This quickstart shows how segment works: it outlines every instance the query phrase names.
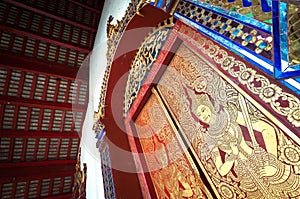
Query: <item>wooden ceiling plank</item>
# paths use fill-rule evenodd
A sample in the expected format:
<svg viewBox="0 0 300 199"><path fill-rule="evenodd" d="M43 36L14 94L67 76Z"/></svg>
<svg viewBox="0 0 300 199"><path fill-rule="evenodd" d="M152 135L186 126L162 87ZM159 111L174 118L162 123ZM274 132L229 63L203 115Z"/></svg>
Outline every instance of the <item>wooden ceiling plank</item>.
<svg viewBox="0 0 300 199"><path fill-rule="evenodd" d="M45 101L46 99L47 92L49 83L49 76L46 76L44 87L43 86L43 91L42 100Z"/></svg>
<svg viewBox="0 0 300 199"><path fill-rule="evenodd" d="M37 161L37 155L39 144L39 139L37 136L35 140L34 153L33 157L34 157L33 161Z"/></svg>
<svg viewBox="0 0 300 199"><path fill-rule="evenodd" d="M11 76L11 69L7 69L6 81L5 82L4 86L3 95L6 95L7 93L10 80Z"/></svg>
<svg viewBox="0 0 300 199"><path fill-rule="evenodd" d="M5 104L7 103L18 106L24 106L34 108L32 107L43 109L45 108L50 109L56 109L66 111L77 111L81 112L86 110L86 107L83 105L76 104L76 106L70 103L55 102L49 101L44 101L32 99L22 98L7 96L0 96L0 103ZM78 100L78 96L76 96L77 101Z"/></svg>
<svg viewBox="0 0 300 199"><path fill-rule="evenodd" d="M13 157L14 146L15 138L11 138L10 141L9 153L8 157L8 161L11 162ZM1 167L1 163L0 165Z"/></svg>
<svg viewBox="0 0 300 199"><path fill-rule="evenodd" d="M23 71L21 71L21 74L19 82L18 91L17 96L20 97L21 97L23 88L25 72Z"/></svg>
<svg viewBox="0 0 300 199"><path fill-rule="evenodd" d="M61 139L58 139L58 141L56 151L57 151L56 155L56 159L59 159L60 153L61 143Z"/></svg>
<svg viewBox="0 0 300 199"><path fill-rule="evenodd" d="M68 144L67 158L68 159L70 159L71 149L72 144L72 140L70 137Z"/></svg>
<svg viewBox="0 0 300 199"><path fill-rule="evenodd" d="M11 198L15 198L15 195L17 186L17 182L15 181L11 182L13 183L12 187Z"/></svg>
<svg viewBox="0 0 300 199"><path fill-rule="evenodd" d="M48 160L48 159L49 154L48 156L49 152L50 139L47 139L46 144L46 146L44 156L44 160Z"/></svg>
<svg viewBox="0 0 300 199"><path fill-rule="evenodd" d="M16 130L17 125L17 121L19 108L20 107L16 106L14 108L14 115L12 123L12 129L15 130Z"/></svg>
<svg viewBox="0 0 300 199"><path fill-rule="evenodd" d="M63 111L62 114L62 118L60 126L60 132L63 132L64 124L65 119L66 111Z"/></svg>
<svg viewBox="0 0 300 199"><path fill-rule="evenodd" d="M31 109L33 108L29 107L28 106L26 117L25 130L26 132L29 131L30 121Z"/></svg>
<svg viewBox="0 0 300 199"><path fill-rule="evenodd" d="M49 184L48 196L51 196L52 194L53 184L53 180L54 182L53 178L51 178Z"/></svg>
<svg viewBox="0 0 300 199"><path fill-rule="evenodd" d="M26 157L27 149L26 151L27 147L27 139L25 138L23 138L22 152L21 161L24 162L26 158Z"/></svg>

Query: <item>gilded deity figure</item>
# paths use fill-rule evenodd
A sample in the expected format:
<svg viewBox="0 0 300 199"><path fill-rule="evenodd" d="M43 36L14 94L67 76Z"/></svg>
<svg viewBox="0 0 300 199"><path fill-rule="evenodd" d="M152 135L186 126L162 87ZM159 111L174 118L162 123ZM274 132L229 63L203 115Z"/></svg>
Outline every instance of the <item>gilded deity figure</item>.
<svg viewBox="0 0 300 199"><path fill-rule="evenodd" d="M213 101L207 93L196 95L189 90L189 96L194 95L191 108L196 117L202 125L206 127L203 136L203 143L200 152L200 156L202 156L202 160L212 159L217 170L220 176L225 177L229 174L235 176L241 190L245 192L248 198L296 198L300 196L300 176L293 173L291 167L279 161L277 157L277 147L276 128L266 120L260 119L251 119L245 100L240 94L237 99L238 107L231 105L225 107L219 104L218 112L215 109L216 105L211 102Z"/></svg>

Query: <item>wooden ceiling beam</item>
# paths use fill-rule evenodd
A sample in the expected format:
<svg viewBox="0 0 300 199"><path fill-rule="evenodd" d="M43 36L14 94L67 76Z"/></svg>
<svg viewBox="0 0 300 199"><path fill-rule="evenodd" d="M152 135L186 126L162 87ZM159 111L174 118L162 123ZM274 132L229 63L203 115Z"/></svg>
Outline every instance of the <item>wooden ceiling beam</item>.
<svg viewBox="0 0 300 199"><path fill-rule="evenodd" d="M44 132L32 131L27 132L23 131L4 130L3 130L1 130L0 138L2 137L13 138L17 138L15 137L22 138L51 138L55 137L60 138L79 138L78 132L75 131L71 132L54 132L48 131Z"/></svg>
<svg viewBox="0 0 300 199"><path fill-rule="evenodd" d="M73 80L77 80L88 81L89 73L88 65L85 67L78 68L52 62L45 60L40 60L35 58L18 55L16 57L16 54L7 52L0 51L0 59L1 61L0 66L11 69L21 70L31 72L42 74L49 76L54 76Z"/></svg>
<svg viewBox="0 0 300 199"><path fill-rule="evenodd" d="M86 30L93 31L91 32L96 32L97 30L98 29L73 21L69 20L53 14L39 9L28 5L24 3L19 2L12 0L3 0L4 2L9 3L16 6L33 12L36 13L43 15L48 17L62 22L65 23L72 25L76 27L82 28Z"/></svg>
<svg viewBox="0 0 300 199"><path fill-rule="evenodd" d="M79 2L75 0L68 0L69 2L79 5L81 7L85 8L94 12L98 14L100 14L100 11L102 10L97 10L97 9L92 7Z"/></svg>
<svg viewBox="0 0 300 199"><path fill-rule="evenodd" d="M9 178L13 177L21 179L30 177L31 175L35 176L39 178L48 177L52 177L59 176L56 174L67 174L65 175L73 174L75 171L75 165L77 161L77 159L73 159L75 160L48 160L44 161L26 162L5 163L1 163L0 166L0 179L3 178Z"/></svg>
<svg viewBox="0 0 300 199"><path fill-rule="evenodd" d="M44 101L32 99L15 97L5 96L0 96L0 103L3 104L19 105L34 108L46 108L56 110L54 109L69 111L84 111L86 110L86 106L85 105L81 105L68 103L56 102L48 101Z"/></svg>
<svg viewBox="0 0 300 199"><path fill-rule="evenodd" d="M38 168L39 167L54 166L61 165L65 165L74 164L74 168L77 161L76 159L72 160L51 160L32 162L23 162L5 163L1 163L0 166L0 172L6 170L6 169L17 168L21 168L27 170L28 168L31 169L34 167L34 169ZM5 176L4 174L2 177Z"/></svg>
<svg viewBox="0 0 300 199"><path fill-rule="evenodd" d="M48 199L61 199L72 198L72 192L64 194L63 194L52 196L46 198Z"/></svg>

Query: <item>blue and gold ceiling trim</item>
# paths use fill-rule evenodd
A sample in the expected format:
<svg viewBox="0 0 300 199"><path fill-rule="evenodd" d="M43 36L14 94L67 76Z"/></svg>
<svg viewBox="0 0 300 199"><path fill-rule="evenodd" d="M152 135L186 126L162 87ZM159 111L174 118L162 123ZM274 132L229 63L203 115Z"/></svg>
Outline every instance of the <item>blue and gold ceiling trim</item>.
<svg viewBox="0 0 300 199"><path fill-rule="evenodd" d="M300 3L296 1L282 2L284 1L270 0L150 0L146 1L139 1L137 8L137 12L141 6L148 3L174 16L174 17L195 28L200 32L209 37L252 64L275 78L281 83L298 94L300 93L300 17ZM144 48L141 47L132 66L131 74L129 75L128 86L126 89L136 90L128 93L135 95L143 83L143 79L139 78L139 83L133 81L134 78L130 78L134 73L135 69L140 62L136 63L138 59L144 59L141 55ZM124 114L126 114L134 100L136 96L125 96ZM143 77L147 76L148 67Z"/></svg>
<svg viewBox="0 0 300 199"><path fill-rule="evenodd" d="M278 1L278 4L274 1L272 5L273 7L273 34L276 47L278 51L274 51L275 55L275 76L281 78L291 77L296 76L300 76L300 22L300 5L299 1L288 1L288 3L283 1Z"/></svg>
<svg viewBox="0 0 300 199"><path fill-rule="evenodd" d="M152 5L168 13L173 14L177 4L178 4L179 0L151 0L153 1L148 2Z"/></svg>
<svg viewBox="0 0 300 199"><path fill-rule="evenodd" d="M200 32L213 39L222 45L229 49L275 78L295 92L300 93L300 36L300 7L298 1L292 1L286 2L274 0L251 0L181 0L177 6L174 13L174 17L195 28Z"/></svg>

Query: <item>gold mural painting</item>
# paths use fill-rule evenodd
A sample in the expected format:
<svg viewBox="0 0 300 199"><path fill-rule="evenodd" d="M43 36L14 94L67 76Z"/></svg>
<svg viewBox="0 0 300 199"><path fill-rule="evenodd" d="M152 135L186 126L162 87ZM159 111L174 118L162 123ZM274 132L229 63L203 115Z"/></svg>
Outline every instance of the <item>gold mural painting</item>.
<svg viewBox="0 0 300 199"><path fill-rule="evenodd" d="M189 154L184 152L179 141L176 136L174 126L169 121L164 111L165 111L160 100L156 95L152 94L140 113L135 122L136 129L142 148L151 178L158 198L193 198L197 199L204 198L212 198L201 180L198 171L193 163Z"/></svg>
<svg viewBox="0 0 300 199"><path fill-rule="evenodd" d="M193 52L186 46L182 44L161 78L157 88L172 116L182 135L191 146L192 152L211 185L217 196L221 198L289 198L300 198L300 147L280 128L282 124L272 122L270 114L264 114L253 104L248 101L249 96L242 95L231 82L226 80L203 58ZM250 82L256 72L250 68L245 70L245 75L240 78ZM160 117L158 126L162 126Z"/></svg>

